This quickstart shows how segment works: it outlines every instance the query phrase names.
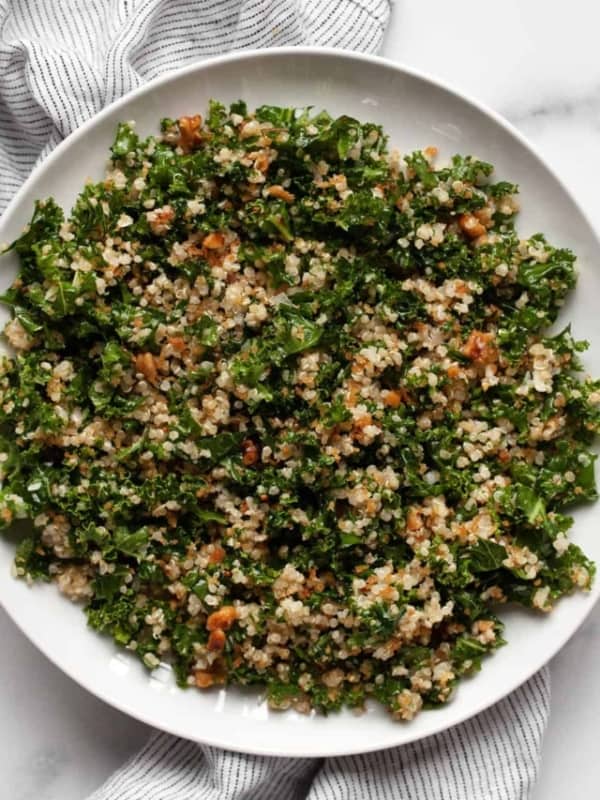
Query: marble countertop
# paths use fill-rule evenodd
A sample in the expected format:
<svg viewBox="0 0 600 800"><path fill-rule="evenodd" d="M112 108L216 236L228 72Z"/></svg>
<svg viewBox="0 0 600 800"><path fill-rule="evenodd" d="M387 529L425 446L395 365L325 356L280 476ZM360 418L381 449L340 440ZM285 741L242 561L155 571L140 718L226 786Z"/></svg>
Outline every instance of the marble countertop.
<svg viewBox="0 0 600 800"><path fill-rule="evenodd" d="M600 5L583 0L560 3L556 0L504 0L501 8L475 0L397 0L382 54L440 78L495 108L525 133L573 191L591 219L600 228L600 206L596 199L596 181L600 176L600 124L600 62L596 35L600 22ZM150 730L105 705L64 676L30 645L9 619L0 611L0 671L3 681L0 703L4 747L0 748L0 774L12 800L82 800L143 743ZM600 683L596 679L596 666L600 661L600 607L552 662L552 713L544 744L540 776L533 800L583 800L597 795L600 766L596 751L600 710Z"/></svg>

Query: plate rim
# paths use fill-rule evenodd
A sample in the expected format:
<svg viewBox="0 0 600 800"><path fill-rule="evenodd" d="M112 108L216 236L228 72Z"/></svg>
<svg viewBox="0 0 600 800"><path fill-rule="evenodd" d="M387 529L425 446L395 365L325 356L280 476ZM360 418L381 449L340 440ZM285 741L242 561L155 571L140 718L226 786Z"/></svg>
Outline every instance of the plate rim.
<svg viewBox="0 0 600 800"><path fill-rule="evenodd" d="M121 107L125 107L134 99L153 92L157 88L193 73L224 64L264 58L298 56L328 56L338 59L347 59L387 68L424 82L451 95L489 118L520 144L554 180L579 214L600 253L600 239L586 211L580 204L571 189L523 133L490 106L435 75L389 58L340 48L311 46L285 46L237 51L196 61L158 76L125 94L102 109L65 137L43 161L37 164L17 191L0 217L0 230L10 221L22 198L37 181L39 175L76 141ZM323 748L309 749L301 742L290 751L289 746L284 752L249 742L242 751L249 754L282 757L331 757L373 752L407 744L444 732L472 718L499 702L524 684L559 652L588 618L600 597L600 575L588 595L588 606L575 622L567 622L547 653L532 659L523 673L511 679L501 692L479 702L436 731L417 731L397 743L375 743L342 749ZM55 653L42 642L34 631L24 629L0 596L0 604L17 628L49 661L78 685L111 707L151 727L188 740L219 747L226 750L235 750L238 745L229 743L220 736L211 736L210 731L201 731L197 737L184 734L171 723L158 722L136 707L130 707L126 701L111 697L106 690L94 688L92 681L62 662L59 653ZM406 734L407 728L402 726L401 730Z"/></svg>

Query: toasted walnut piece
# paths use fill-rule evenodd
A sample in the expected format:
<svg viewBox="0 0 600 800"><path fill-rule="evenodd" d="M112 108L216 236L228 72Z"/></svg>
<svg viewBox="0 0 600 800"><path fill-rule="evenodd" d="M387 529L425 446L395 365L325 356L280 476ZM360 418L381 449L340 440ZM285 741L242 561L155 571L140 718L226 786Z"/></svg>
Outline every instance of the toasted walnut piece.
<svg viewBox="0 0 600 800"><path fill-rule="evenodd" d="M175 351L181 353L185 350L187 346L185 341L183 337L170 337L167 342L172 346Z"/></svg>
<svg viewBox="0 0 600 800"><path fill-rule="evenodd" d="M223 607L209 615L207 619L206 626L209 631L213 631L219 629L228 630L234 622L237 616L237 612L234 606L223 606Z"/></svg>
<svg viewBox="0 0 600 800"><path fill-rule="evenodd" d="M155 358L150 352L139 353L135 358L135 365L137 372L141 373L150 383L155 384L158 379L158 375Z"/></svg>
<svg viewBox="0 0 600 800"><path fill-rule="evenodd" d="M471 239L475 239L486 233L486 228L473 214L465 213L458 218L458 225L465 235Z"/></svg>
<svg viewBox="0 0 600 800"><path fill-rule="evenodd" d="M201 670L197 670L194 675L194 678L196 686L203 689L212 686L214 682L214 679L211 673Z"/></svg>
<svg viewBox="0 0 600 800"><path fill-rule="evenodd" d="M481 364L486 364L491 363L497 359L497 351L493 343L493 334L476 330L472 330L462 350L463 354L475 362Z"/></svg>
<svg viewBox="0 0 600 800"><path fill-rule="evenodd" d="M201 143L202 139L200 130L202 122L202 118L199 114L192 116L183 116L178 120L180 135L178 142L179 145L186 154L195 149Z"/></svg>
<svg viewBox="0 0 600 800"><path fill-rule="evenodd" d="M270 165L271 161L269 157L266 153L260 153L256 158L254 164L255 168L261 172L266 172Z"/></svg>
<svg viewBox="0 0 600 800"><path fill-rule="evenodd" d="M214 232L209 234L203 239L202 243L203 247L210 250L215 249L220 249L224 247L225 242L225 238L223 234L219 232Z"/></svg>
<svg viewBox="0 0 600 800"><path fill-rule="evenodd" d="M171 206L166 205L158 209L148 211L146 216L148 220L149 226L153 233L160 236L166 234L175 218L175 211Z"/></svg>
<svg viewBox="0 0 600 800"><path fill-rule="evenodd" d="M246 439L241 442L242 456L242 460L245 466L250 466L256 463L259 458L259 451L258 447L252 439Z"/></svg>
<svg viewBox="0 0 600 800"><path fill-rule="evenodd" d="M420 515L416 509L410 507L407 517L407 527L409 531L415 531L420 529L423 524L422 519Z"/></svg>
<svg viewBox="0 0 600 800"><path fill-rule="evenodd" d="M267 194L274 197L278 198L290 203L295 199L295 195L291 193L285 189L280 185L272 185L267 190Z"/></svg>
<svg viewBox="0 0 600 800"><path fill-rule="evenodd" d="M356 431L360 431L373 423L372 415L368 412L355 419L354 428Z"/></svg>
<svg viewBox="0 0 600 800"><path fill-rule="evenodd" d="M397 408L401 405L402 401L401 392L394 390L390 390L385 393L383 398L383 402L385 406L392 408Z"/></svg>
<svg viewBox="0 0 600 800"><path fill-rule="evenodd" d="M215 630L211 631L208 641L208 649L212 651L222 651L225 645L226 641L226 636L224 632L220 627Z"/></svg>
<svg viewBox="0 0 600 800"><path fill-rule="evenodd" d="M208 558L209 563L221 563L225 557L225 550L219 545L215 545L212 550Z"/></svg>

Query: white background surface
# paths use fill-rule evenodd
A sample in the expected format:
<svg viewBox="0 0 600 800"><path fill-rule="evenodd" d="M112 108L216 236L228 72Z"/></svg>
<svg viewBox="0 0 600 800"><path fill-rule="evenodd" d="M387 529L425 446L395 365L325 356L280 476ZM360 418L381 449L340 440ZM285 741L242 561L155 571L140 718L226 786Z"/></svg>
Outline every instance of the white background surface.
<svg viewBox="0 0 600 800"><path fill-rule="evenodd" d="M600 7L589 0L525 0L505 0L501 7L474 0L398 0L382 54L440 77L495 108L526 133L572 189L595 224L600 228L600 207L595 200L600 171L600 60L597 41ZM149 730L112 710L76 686L38 654L2 613L0 620L0 650L2 745L0 749L0 796L12 800L78 800L86 796L142 743ZM542 769L534 800L585 800L597 796L600 765L596 751L600 705L600 682L596 680L596 665L600 660L600 608L596 610L585 626L552 663L553 694L551 719L545 742Z"/></svg>

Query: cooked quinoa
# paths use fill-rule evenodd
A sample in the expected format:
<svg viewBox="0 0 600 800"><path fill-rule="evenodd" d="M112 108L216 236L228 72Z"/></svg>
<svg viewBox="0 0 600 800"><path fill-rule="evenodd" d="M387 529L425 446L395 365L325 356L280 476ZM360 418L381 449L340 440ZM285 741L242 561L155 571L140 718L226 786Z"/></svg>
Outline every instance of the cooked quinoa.
<svg viewBox="0 0 600 800"><path fill-rule="evenodd" d="M380 126L307 110L263 106L250 114L242 101L227 108L213 101L207 115L163 121L161 135L141 139L132 123L119 125L105 181L86 184L68 219L52 199L38 202L29 227L11 247L20 256L21 272L3 299L13 311L4 333L15 353L0 364L2 521L29 518L34 530L18 547L14 569L20 578L53 580L68 597L84 602L89 624L139 656L148 668L170 663L181 686L259 685L273 707L325 711L377 699L398 719L410 720L420 709L446 703L461 676L478 669L484 655L504 643L497 609L505 601L547 612L562 595L590 586L595 567L568 538L570 505L596 497L591 445L599 424L600 382L582 377L578 354L585 346L569 333L545 334L575 281L573 253L550 245L541 234L520 240L514 226L516 185L492 181L492 166L467 155L438 166L434 147L405 156L389 151Z"/></svg>

